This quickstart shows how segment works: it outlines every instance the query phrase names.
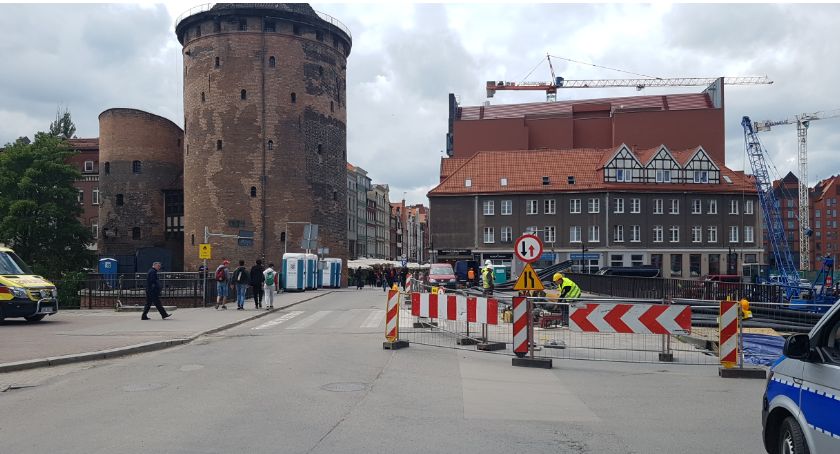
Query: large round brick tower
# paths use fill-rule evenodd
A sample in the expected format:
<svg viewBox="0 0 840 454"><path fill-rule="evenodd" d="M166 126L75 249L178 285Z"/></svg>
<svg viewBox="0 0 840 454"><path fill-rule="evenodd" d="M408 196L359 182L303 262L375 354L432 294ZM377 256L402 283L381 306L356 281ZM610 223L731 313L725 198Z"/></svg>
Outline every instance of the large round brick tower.
<svg viewBox="0 0 840 454"><path fill-rule="evenodd" d="M183 130L168 119L136 109L112 108L99 114L100 140L99 212L100 233L97 239L99 254L119 259L121 269L130 270L136 254L138 271L146 271L153 261L163 261L166 270L181 270L183 266L183 154L182 150Z"/></svg>
<svg viewBox="0 0 840 454"><path fill-rule="evenodd" d="M283 251L300 253L304 222L319 225L319 248L329 248L328 256L346 258L346 61L352 44L349 30L332 17L315 11L307 4L220 4L189 10L176 24L176 35L183 46L185 138L184 159L185 231L185 270L199 267L198 246L204 239L205 226L212 234L254 236L252 240L210 236L214 264L225 258L246 260L250 266L259 257L279 264Z"/></svg>

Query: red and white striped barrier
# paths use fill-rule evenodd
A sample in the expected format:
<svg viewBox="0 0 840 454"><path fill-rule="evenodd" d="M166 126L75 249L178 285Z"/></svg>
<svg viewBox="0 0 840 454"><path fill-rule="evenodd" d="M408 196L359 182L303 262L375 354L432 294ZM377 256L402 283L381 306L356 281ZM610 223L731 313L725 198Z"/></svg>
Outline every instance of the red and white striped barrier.
<svg viewBox="0 0 840 454"><path fill-rule="evenodd" d="M576 307L572 306L569 319L570 329L574 331L585 332L614 333L653 334L691 334L691 308L687 306L681 306L657 304L603 304L591 303Z"/></svg>
<svg viewBox="0 0 840 454"><path fill-rule="evenodd" d="M462 321L474 323L484 323L490 325L495 325L499 324L498 303L495 299L480 297L468 297L460 295L452 295L424 293L411 293L411 307L412 315L419 317L424 317L454 321Z"/></svg>
<svg viewBox="0 0 840 454"><path fill-rule="evenodd" d="M386 326L385 337L388 342L395 342L399 336L398 330L399 332L399 292L391 289L388 293L388 298L386 312Z"/></svg>
<svg viewBox="0 0 840 454"><path fill-rule="evenodd" d="M719 322L719 330L720 334L719 341L719 351L720 363L726 368L730 368L735 366L737 362L738 344L738 317L739 303L732 301L723 301L720 303Z"/></svg>
<svg viewBox="0 0 840 454"><path fill-rule="evenodd" d="M527 309L528 305L525 297L513 297L513 351L520 357L525 355L528 351L528 317L530 315Z"/></svg>

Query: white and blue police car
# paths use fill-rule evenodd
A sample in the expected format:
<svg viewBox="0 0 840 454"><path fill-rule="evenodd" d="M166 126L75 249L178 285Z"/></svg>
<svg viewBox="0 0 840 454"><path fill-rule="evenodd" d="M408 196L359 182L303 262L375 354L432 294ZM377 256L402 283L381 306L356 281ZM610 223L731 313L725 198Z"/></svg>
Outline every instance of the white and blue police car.
<svg viewBox="0 0 840 454"><path fill-rule="evenodd" d="M817 454L840 453L840 302L836 302L809 333L790 336L785 343L782 356L771 366L763 398L762 419L764 445L769 454Z"/></svg>

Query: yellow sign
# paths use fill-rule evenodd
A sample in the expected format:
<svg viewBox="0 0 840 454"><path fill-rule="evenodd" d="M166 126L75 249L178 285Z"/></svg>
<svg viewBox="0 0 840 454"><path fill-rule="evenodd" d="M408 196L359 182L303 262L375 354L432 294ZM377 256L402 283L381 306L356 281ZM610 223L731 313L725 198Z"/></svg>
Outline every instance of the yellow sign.
<svg viewBox="0 0 840 454"><path fill-rule="evenodd" d="M211 245L206 243L202 243L199 247L199 259L211 259L212 257L212 250Z"/></svg>
<svg viewBox="0 0 840 454"><path fill-rule="evenodd" d="M514 290L522 291L525 290L545 290L539 277L532 267L528 262L514 285Z"/></svg>

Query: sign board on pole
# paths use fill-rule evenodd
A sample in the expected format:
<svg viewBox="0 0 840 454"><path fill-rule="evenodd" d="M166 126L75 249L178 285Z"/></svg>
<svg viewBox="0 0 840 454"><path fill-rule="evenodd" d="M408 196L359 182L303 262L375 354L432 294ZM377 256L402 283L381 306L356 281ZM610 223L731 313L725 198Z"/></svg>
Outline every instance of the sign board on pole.
<svg viewBox="0 0 840 454"><path fill-rule="evenodd" d="M544 290L544 287L539 277L532 267L528 262L514 285L514 290L522 291L527 290Z"/></svg>
<svg viewBox="0 0 840 454"><path fill-rule="evenodd" d="M201 243L199 246L199 259L202 259L207 260L212 259L212 248L210 244L206 243Z"/></svg>
<svg viewBox="0 0 840 454"><path fill-rule="evenodd" d="M534 262L542 255L543 247L541 240L536 235L530 234L526 234L517 238L514 247L514 254L522 261L528 263Z"/></svg>

